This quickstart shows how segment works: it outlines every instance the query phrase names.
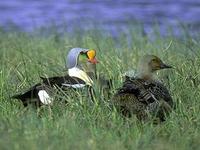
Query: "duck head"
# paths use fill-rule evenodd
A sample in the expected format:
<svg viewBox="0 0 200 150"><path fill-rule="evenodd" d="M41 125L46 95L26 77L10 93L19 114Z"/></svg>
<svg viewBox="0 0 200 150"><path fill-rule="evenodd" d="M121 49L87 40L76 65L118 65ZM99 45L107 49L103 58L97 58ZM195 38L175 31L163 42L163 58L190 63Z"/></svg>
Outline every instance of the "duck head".
<svg viewBox="0 0 200 150"><path fill-rule="evenodd" d="M88 73L92 73L96 74L96 65L98 62L96 58L95 59L96 54L96 51L92 49L91 49L86 52L81 52L78 57L77 66L79 68L84 71Z"/></svg>
<svg viewBox="0 0 200 150"><path fill-rule="evenodd" d="M68 72L70 76L78 77L79 78L83 80L87 83L89 84L89 82L92 83L92 81L90 77L87 75L90 74L91 76L95 76L96 72L96 63L98 63L97 59L96 58L96 51L93 49L92 49L74 48L70 50L67 56L67 60L66 65L67 63L66 67L68 68Z"/></svg>
<svg viewBox="0 0 200 150"><path fill-rule="evenodd" d="M153 77L153 73L159 70L165 69L172 68L172 66L165 64L161 59L154 55L146 55L140 59L138 67L138 77L146 79L151 79Z"/></svg>

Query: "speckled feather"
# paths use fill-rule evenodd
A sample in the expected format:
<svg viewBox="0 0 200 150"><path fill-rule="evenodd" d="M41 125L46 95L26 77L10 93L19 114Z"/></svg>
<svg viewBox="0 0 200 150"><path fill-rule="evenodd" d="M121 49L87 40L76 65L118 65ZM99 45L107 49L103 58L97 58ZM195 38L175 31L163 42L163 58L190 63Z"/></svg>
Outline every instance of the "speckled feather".
<svg viewBox="0 0 200 150"><path fill-rule="evenodd" d="M144 80L137 78L131 77L133 78L127 77L123 84L121 88L119 88L114 96L113 95L112 101L117 108L123 115L131 117L133 113L134 114L135 114L139 120L148 120L150 116L154 116L158 118L162 121L166 120L165 119L165 113L167 113L171 111L171 107L173 106L173 102L171 97L166 87L161 83L157 81L153 80Z"/></svg>

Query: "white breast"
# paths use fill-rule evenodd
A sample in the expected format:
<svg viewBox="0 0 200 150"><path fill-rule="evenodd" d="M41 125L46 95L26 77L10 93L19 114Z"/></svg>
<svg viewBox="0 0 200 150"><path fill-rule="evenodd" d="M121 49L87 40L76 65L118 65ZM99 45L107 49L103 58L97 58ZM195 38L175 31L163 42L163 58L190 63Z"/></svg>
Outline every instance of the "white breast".
<svg viewBox="0 0 200 150"><path fill-rule="evenodd" d="M92 86L93 82L91 78L87 75L87 73L76 67L75 67L68 69L68 72L69 76L73 77L77 77L77 78L81 79L87 83L85 84Z"/></svg>

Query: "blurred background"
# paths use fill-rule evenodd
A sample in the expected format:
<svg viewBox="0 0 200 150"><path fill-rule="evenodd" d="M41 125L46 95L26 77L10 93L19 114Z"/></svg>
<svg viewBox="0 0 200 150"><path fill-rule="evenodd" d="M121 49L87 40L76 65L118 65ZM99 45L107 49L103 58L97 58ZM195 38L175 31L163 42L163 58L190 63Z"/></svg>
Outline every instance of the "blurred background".
<svg viewBox="0 0 200 150"><path fill-rule="evenodd" d="M62 32L73 30L75 28L80 28L85 30L93 28L102 28L114 35L121 31L126 32L126 28L131 25L133 28L135 24L141 24L145 33L151 33L155 25L161 33L164 34L170 29L174 34L179 35L179 28L187 27L192 34L200 31L200 0L0 0L0 26L7 30L11 30L13 27L25 31L32 31L40 28L56 27Z"/></svg>

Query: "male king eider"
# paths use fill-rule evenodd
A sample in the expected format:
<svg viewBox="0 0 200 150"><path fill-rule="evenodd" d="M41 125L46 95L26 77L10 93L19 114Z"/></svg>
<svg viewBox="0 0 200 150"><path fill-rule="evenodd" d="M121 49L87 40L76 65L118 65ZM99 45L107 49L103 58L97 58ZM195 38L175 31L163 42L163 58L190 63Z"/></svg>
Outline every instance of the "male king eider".
<svg viewBox="0 0 200 150"><path fill-rule="evenodd" d="M121 112L124 116L130 117L135 114L137 118L142 121L146 121L152 118L160 122L165 120L165 115L170 113L172 109L173 105L173 101L167 89L161 82L154 79L153 74L155 72L162 69L171 68L171 66L164 64L161 59L156 56L152 55L145 55L140 61L140 62L137 69L137 75L134 77L126 77L126 79L121 88L119 88L115 95L112 97L112 101L117 110Z"/></svg>
<svg viewBox="0 0 200 150"><path fill-rule="evenodd" d="M37 105L35 106L47 105L52 104L53 100L51 96L53 92L53 87L58 87L62 89L71 88L77 89L78 88L82 88L86 86L88 87L92 86L93 82L94 81L90 78L95 74L97 59L95 58L96 54L96 51L92 49L74 48L69 51L69 52L67 56L67 61L68 75L60 77L58 75L57 77L45 78L41 77L43 81L42 83L39 83L35 85L26 91L22 93L13 96L12 98L20 99L22 102L24 106L26 106L30 103ZM91 76L87 75L88 72Z"/></svg>

